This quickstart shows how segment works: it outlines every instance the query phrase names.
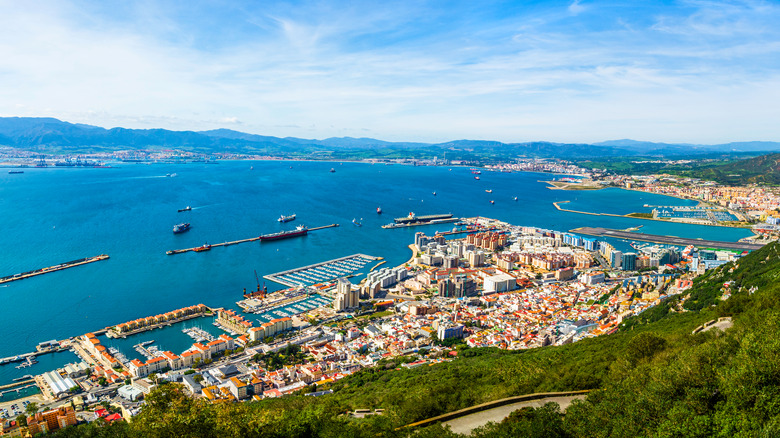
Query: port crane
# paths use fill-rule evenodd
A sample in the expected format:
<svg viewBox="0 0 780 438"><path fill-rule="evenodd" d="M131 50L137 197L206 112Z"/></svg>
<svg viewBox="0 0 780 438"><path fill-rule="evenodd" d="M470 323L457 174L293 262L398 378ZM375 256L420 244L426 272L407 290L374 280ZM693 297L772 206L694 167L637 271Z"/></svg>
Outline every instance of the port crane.
<svg viewBox="0 0 780 438"><path fill-rule="evenodd" d="M259 281L259 276L254 269L254 274L256 279L257 287L257 291L252 293L246 294L246 288L244 288L244 298L251 298L260 297L261 299L266 297L267 292L267 288L264 282L261 291L260 279Z"/></svg>

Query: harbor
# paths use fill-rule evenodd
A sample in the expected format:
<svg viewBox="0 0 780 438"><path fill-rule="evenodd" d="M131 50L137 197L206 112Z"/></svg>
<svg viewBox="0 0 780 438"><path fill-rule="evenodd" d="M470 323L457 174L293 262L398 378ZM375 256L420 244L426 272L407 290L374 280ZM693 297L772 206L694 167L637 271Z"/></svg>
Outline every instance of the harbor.
<svg viewBox="0 0 780 438"><path fill-rule="evenodd" d="M7 283L32 277L74 267L99 261L109 259L109 255L102 254L98 256L79 259L49 267L39 269L0 278L0 284Z"/></svg>
<svg viewBox="0 0 780 438"><path fill-rule="evenodd" d="M310 286L329 282L341 277L352 275L372 261L382 260L382 258L363 254L352 255L276 273L264 276L264 278L289 287L304 286Z"/></svg>
<svg viewBox="0 0 780 438"><path fill-rule="evenodd" d="M600 237L610 237L622 239L642 241L669 245L686 246L691 245L702 248L712 248L733 250L750 251L760 249L764 245L738 242L728 242L711 240L684 238L673 236L656 235L613 229L598 227L582 227L569 230L573 233L582 234Z"/></svg>
<svg viewBox="0 0 780 438"><path fill-rule="evenodd" d="M244 239L213 244L206 244L196 247L170 250L165 253L168 255L172 255L190 252L201 252L209 250L216 247L224 247L244 243L258 241L277 240L281 237L284 238L285 232L280 232ZM308 228L303 228L300 232L292 231L286 233L289 233L289 237L294 237L298 235L306 235L308 232L330 228L339 226L339 224L335 223L330 225Z"/></svg>

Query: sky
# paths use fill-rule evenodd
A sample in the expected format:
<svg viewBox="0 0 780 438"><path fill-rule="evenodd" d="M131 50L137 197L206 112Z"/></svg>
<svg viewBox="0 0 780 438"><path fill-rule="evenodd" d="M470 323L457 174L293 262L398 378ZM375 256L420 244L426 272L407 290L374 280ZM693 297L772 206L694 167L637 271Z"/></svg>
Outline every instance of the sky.
<svg viewBox="0 0 780 438"><path fill-rule="evenodd" d="M321 139L331 137L369 137L392 141L441 142L460 139L523 141L590 142L628 138L647 141L710 144L752 140L780 141L780 2L772 1L455 1L150 1L78 0L36 1L0 0L0 116L47 117L105 127L186 130L230 129L257 134Z"/></svg>

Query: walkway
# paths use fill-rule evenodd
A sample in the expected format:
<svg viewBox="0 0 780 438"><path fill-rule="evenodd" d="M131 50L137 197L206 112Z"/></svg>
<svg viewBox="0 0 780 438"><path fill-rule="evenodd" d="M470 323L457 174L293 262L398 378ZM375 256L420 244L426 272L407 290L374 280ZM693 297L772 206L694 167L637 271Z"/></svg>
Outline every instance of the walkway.
<svg viewBox="0 0 780 438"><path fill-rule="evenodd" d="M502 406L453 419L442 424L450 426L452 432L460 434L470 434L473 429L486 425L489 422L499 422L506 418L514 411L526 407L538 408L549 402L559 403L562 412L576 399L583 399L587 396L583 394L574 396L551 397L540 399L520 402Z"/></svg>

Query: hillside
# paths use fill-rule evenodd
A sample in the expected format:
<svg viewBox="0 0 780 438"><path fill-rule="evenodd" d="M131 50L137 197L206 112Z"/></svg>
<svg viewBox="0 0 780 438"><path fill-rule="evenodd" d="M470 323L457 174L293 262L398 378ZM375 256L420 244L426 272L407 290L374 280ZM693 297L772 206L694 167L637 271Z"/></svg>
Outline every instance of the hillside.
<svg viewBox="0 0 780 438"><path fill-rule="evenodd" d="M227 153L254 155L269 155L292 158L299 157L354 160L367 158L390 159L406 158L417 159L446 158L450 160L477 161L487 164L520 157L535 158L590 159L609 157L625 157L706 154L726 150L780 150L780 143L764 142L741 143L729 149L729 145L680 145L622 140L597 144L567 144L541 141L512 143L484 140L458 140L435 144L412 142L389 142L377 139L344 137L319 140L289 137L283 138L245 133L227 129L218 129L206 131L174 131L163 129L128 129L119 127L107 129L101 127L70 123L51 118L34 118L0 117L0 145L44 154L72 154L126 150L156 150L173 149L204 154Z"/></svg>
<svg viewBox="0 0 780 438"><path fill-rule="evenodd" d="M122 423L104 427L97 423L63 430L54 436L162 436L375 437L413 436L438 438L455 436L437 425L415 432L397 428L408 423L489 400L532 392L585 389L594 389L584 402L575 402L562 417L554 405L520 411L502 423L475 431L474 437L518 436L540 437L733 436L773 436L780 432L780 316L780 245L773 243L732 264L724 265L697 279L687 300L676 298L626 322L618 333L562 346L514 352L491 349L459 349L461 357L449 363L407 370L395 369L395 364L367 369L334 384L334 394L317 398L298 396L252 403L210 405L184 397L174 384L165 385L147 398L147 405L131 424ZM719 316L733 316L734 326L725 333L714 331L692 334L692 328ZM386 415L359 420L339 415L352 408L386 408ZM726 302L718 299L726 289L733 295Z"/></svg>
<svg viewBox="0 0 780 438"><path fill-rule="evenodd" d="M686 171L679 172L682 175L691 176L714 181L726 185L764 184L771 185L776 185L780 184L780 154L776 153L743 160L739 160L719 165Z"/></svg>

